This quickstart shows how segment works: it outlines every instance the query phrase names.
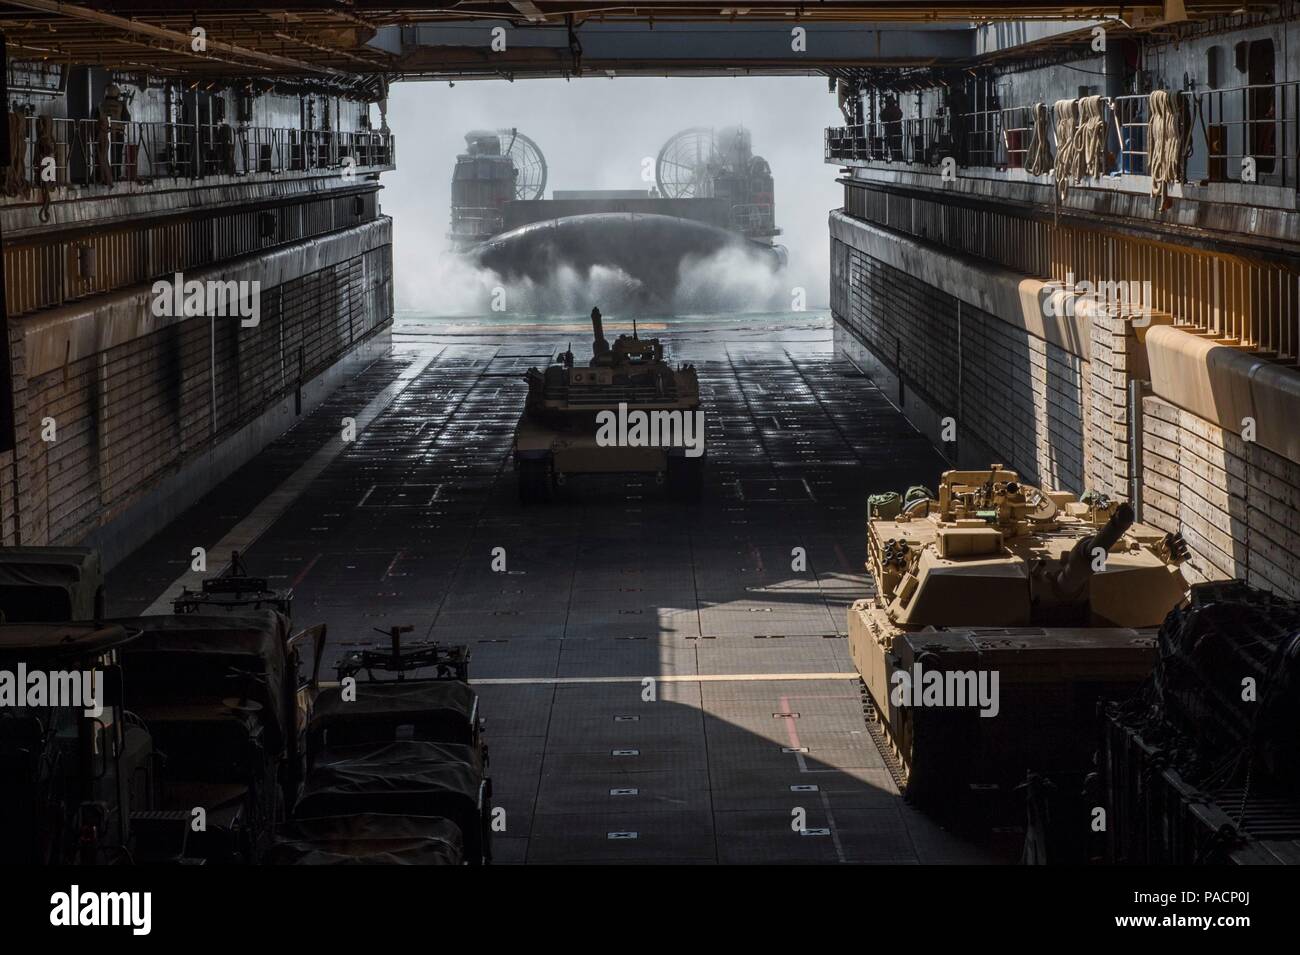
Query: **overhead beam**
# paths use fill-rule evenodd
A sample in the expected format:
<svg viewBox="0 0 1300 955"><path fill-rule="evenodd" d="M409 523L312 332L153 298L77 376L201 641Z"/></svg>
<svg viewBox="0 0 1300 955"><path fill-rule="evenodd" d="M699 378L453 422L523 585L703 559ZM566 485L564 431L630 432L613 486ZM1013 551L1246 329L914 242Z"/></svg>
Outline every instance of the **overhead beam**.
<svg viewBox="0 0 1300 955"><path fill-rule="evenodd" d="M187 53L191 51L192 35L137 20L130 19L58 0L4 0L8 5L94 23L131 33L179 44L181 48L175 52ZM209 37L205 40L208 48L276 69L338 76L347 75L336 69L240 46Z"/></svg>
<svg viewBox="0 0 1300 955"><path fill-rule="evenodd" d="M547 16L530 0L510 0L510 5L530 22L545 22Z"/></svg>
<svg viewBox="0 0 1300 955"><path fill-rule="evenodd" d="M573 75L594 66L606 72L634 70L661 75L818 72L874 64L958 63L967 55L926 30L968 31L978 23L996 30L1037 29L1064 21L1115 19L1138 32L1181 20L1275 8L1259 0L1149 0L1135 3L1035 0L737 0L744 5L723 6L724 0L97 0L84 4L53 0L0 0L0 24L13 50L57 50L62 56L125 70L144 60L181 73L308 76L342 82L375 73L454 78L467 75ZM480 66L470 65L480 41L472 37L431 43L426 50L401 43L411 28L474 29L475 23L509 30L509 48ZM192 25L203 25L207 48L201 52L191 48ZM795 27L806 31L806 50L792 50L789 37ZM582 38L581 60L570 49L570 24ZM1005 54L977 39L974 56ZM562 50L556 66L542 66L551 48ZM149 53L125 54L130 42L149 48ZM622 34L610 56L608 30ZM765 38L746 34L755 26L768 30ZM557 33L557 40L538 41L540 33ZM447 53L446 69L439 69L438 53ZM844 41L858 41L858 47L846 50Z"/></svg>
<svg viewBox="0 0 1300 955"><path fill-rule="evenodd" d="M533 0L310 0L102 0L94 6L111 9L118 17L155 17L232 14L314 13L360 20L372 26L404 22L423 17L490 17L504 14L531 20L536 16L561 20L568 14L644 19L682 16L722 20L790 14L802 19L905 20L1067 19L1113 16L1169 22L1191 16L1276 7L1258 0L1148 0L1136 2L1048 0L741 0L733 5L718 0ZM64 14L80 4L56 3Z"/></svg>
<svg viewBox="0 0 1300 955"><path fill-rule="evenodd" d="M498 52L492 45L494 20L460 23L437 21L402 28L384 27L374 40L397 54L396 69L406 77L453 78L469 73L526 75L585 74L613 71L664 74L733 73L737 71L812 74L839 67L965 64L975 57L975 28L964 25L795 24L786 19L748 20L731 24L697 24L588 21L575 30L583 46L581 64L573 62L568 29L553 24L510 26L506 46ZM801 44L792 44L792 31L798 25L804 30Z"/></svg>

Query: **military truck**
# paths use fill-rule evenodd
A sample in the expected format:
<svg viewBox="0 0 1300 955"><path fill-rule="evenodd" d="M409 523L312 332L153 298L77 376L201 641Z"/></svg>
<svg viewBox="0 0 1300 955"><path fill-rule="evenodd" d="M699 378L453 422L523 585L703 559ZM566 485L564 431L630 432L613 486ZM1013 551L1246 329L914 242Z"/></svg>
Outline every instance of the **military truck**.
<svg viewBox="0 0 1300 955"><path fill-rule="evenodd" d="M565 489L574 474L652 473L673 499L693 501L701 496L705 460L699 386L695 369L688 364L674 370L664 358L663 344L656 338L641 339L637 334L619 336L611 347L604 335L601 312L592 308L593 356L585 367L576 364L572 350L565 351L558 362L543 370L533 367L524 375L528 385L526 405L515 432L514 453L521 503L532 504L546 501Z"/></svg>
<svg viewBox="0 0 1300 955"><path fill-rule="evenodd" d="M105 597L103 575L99 553L95 549L76 547L0 547L0 615L6 623L83 621L102 620L105 615Z"/></svg>
<svg viewBox="0 0 1300 955"><path fill-rule="evenodd" d="M864 681L876 731L891 752L910 799L951 810L967 809L983 795L1005 797L1025 782L1029 770L1045 781L1060 773L1082 776L1092 761L1096 707L1100 700L1126 698L1151 671L1156 659L1156 630L1169 612L1184 601L1188 587L1178 565L1190 555L1183 539L1135 522L1130 504L1033 487L999 464L987 470L953 470L943 473L936 497L925 491L903 502L897 494L872 498L868 522L868 569L876 581L876 595L853 603L848 615L851 656Z"/></svg>
<svg viewBox="0 0 1300 955"><path fill-rule="evenodd" d="M292 589L273 589L266 578L250 576L239 550L233 550L229 565L220 574L203 579L197 591L184 586L180 595L173 599L173 611L176 615L189 614L218 613L242 614L273 610L292 620Z"/></svg>
<svg viewBox="0 0 1300 955"><path fill-rule="evenodd" d="M155 864L223 864L256 862L269 845L275 829L297 798L306 769L305 728L317 690L320 661L327 635L323 624L295 633L288 619L277 611L264 609L239 613L219 612L157 615L113 621L135 627L140 634L122 651L122 664L130 691L130 710L148 729L161 760L154 812L133 815L132 821L141 844L134 850L137 862Z"/></svg>
<svg viewBox="0 0 1300 955"><path fill-rule="evenodd" d="M321 689L308 725L308 771L302 793L267 860L276 864L488 864L491 860L492 806L487 747L482 735L477 695L468 683L469 651L465 646L420 642L403 646L402 637L412 626L394 626L387 631L388 649L361 647L350 651L337 663L338 683Z"/></svg>
<svg viewBox="0 0 1300 955"><path fill-rule="evenodd" d="M152 806L155 758L149 731L126 709L121 651L139 637L139 630L111 623L0 623L0 670L6 677L0 691L0 864L86 865L121 864L130 861L138 811ZM42 577L34 585L46 590L50 582Z"/></svg>
<svg viewBox="0 0 1300 955"><path fill-rule="evenodd" d="M103 589L97 552L63 548L8 548L0 557L0 644L0 831L0 862L42 864L485 864L491 861L491 782L477 696L468 683L468 648L423 642L402 647L401 635L412 627L391 627L386 651L351 642L332 684L320 680L327 628L322 624L296 631L287 616L291 594L248 576L237 553L228 571L177 599L176 614L102 621ZM41 620L75 613L97 617L91 622Z"/></svg>

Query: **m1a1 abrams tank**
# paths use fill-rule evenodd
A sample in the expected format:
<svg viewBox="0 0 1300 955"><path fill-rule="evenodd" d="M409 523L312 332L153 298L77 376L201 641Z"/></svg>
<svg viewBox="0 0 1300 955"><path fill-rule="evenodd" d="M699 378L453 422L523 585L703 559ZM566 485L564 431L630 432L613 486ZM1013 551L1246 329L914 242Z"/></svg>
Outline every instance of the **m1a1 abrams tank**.
<svg viewBox="0 0 1300 955"><path fill-rule="evenodd" d="M1182 539L1135 522L1131 505L1039 489L1022 483L1017 474L994 464L988 471L949 471L943 474L937 499L926 494L901 506L896 496L873 498L868 524L868 566L877 584L876 596L854 603L849 612L850 652L874 705L877 730L891 747L910 799L962 814L977 807L981 815L994 812L986 796L1011 808L1010 793L1028 778L1060 782L1063 776L1077 772L1079 784L1092 763L1097 702L1127 696L1151 672L1156 656L1155 628L1185 599L1187 585L1177 565L1189 555Z"/></svg>
<svg viewBox="0 0 1300 955"><path fill-rule="evenodd" d="M528 392L525 409L514 434L514 459L519 478L520 500L527 504L545 501L574 474L651 472L676 500L696 500L700 496L705 462L703 424L696 370L688 364L674 370L666 360L660 340L620 334L612 346L605 340L600 309L592 308L593 356L587 366L576 365L572 351L566 351L557 365L527 371Z"/></svg>

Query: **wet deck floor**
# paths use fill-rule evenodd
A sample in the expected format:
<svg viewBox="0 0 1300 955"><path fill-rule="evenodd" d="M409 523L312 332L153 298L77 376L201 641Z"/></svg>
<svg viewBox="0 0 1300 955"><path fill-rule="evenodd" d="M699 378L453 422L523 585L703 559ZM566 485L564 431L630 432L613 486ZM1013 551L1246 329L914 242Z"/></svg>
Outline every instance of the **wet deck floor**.
<svg viewBox="0 0 1300 955"><path fill-rule="evenodd" d="M871 586L863 573L865 497L873 491L934 482L944 463L868 380L832 354L828 322L809 320L782 326L662 332L675 361L693 361L699 371L707 416L708 475L703 503L689 507L666 502L650 480L577 488L571 501L527 510L518 505L509 446L526 387L519 375L567 344L554 333L397 334L391 351L110 575L113 612L134 615L173 593L196 545L224 561L229 544L244 543L250 571L294 590L295 623L329 625L328 664L344 646L384 640L373 628L412 624L416 635L469 644L490 750L495 804L506 809L506 830L493 841L498 862L803 862L927 863L983 860L982 854L905 805L867 731L845 639L845 608ZM345 445L338 437L343 417L357 418L358 438ZM492 571L493 548L505 548L506 573ZM806 834L791 827L796 808L806 814ZM645 678L653 678L654 701L647 703ZM801 548L807 569L791 569Z"/></svg>

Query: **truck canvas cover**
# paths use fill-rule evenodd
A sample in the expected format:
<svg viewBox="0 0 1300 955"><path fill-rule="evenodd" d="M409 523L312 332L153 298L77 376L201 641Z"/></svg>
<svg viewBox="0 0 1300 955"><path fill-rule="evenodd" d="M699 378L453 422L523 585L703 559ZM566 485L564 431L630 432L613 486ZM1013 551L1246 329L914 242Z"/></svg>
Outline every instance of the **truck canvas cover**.
<svg viewBox="0 0 1300 955"><path fill-rule="evenodd" d="M328 806L357 811L367 801L381 802L393 812L416 811L424 800L431 798L456 800L478 807L483 776L479 754L471 747L413 741L396 741L377 746L346 746L324 752L315 761L303 790L298 809L299 815L327 815L319 807Z"/></svg>
<svg viewBox="0 0 1300 955"><path fill-rule="evenodd" d="M288 620L274 611L260 611L242 615L160 615L120 621L143 631L124 654L124 663L130 670L132 699L153 704L193 704L199 701L220 701L247 693L250 699L261 704L270 747L281 748L291 727L284 723L293 706L286 684Z"/></svg>
<svg viewBox="0 0 1300 955"><path fill-rule="evenodd" d="M485 843L483 837L488 785L483 773L480 753L473 747L404 740L378 745L345 746L323 752L315 759L293 814L298 820L364 812L375 812L443 817L454 821L465 837L466 856L472 861L482 858Z"/></svg>
<svg viewBox="0 0 1300 955"><path fill-rule="evenodd" d="M477 740L477 695L464 683L457 681L367 681L356 684L356 700L344 702L340 688L332 687L322 691L315 704L311 727L313 744L327 746L368 741L381 742L393 736L379 737L380 732L406 724L414 726L416 738L433 742L472 746Z"/></svg>
<svg viewBox="0 0 1300 955"><path fill-rule="evenodd" d="M60 621L90 621L97 616L97 600L103 581L98 552L87 548L0 547L0 608L7 622Z"/></svg>
<svg viewBox="0 0 1300 955"><path fill-rule="evenodd" d="M447 819L417 816L364 813L359 815L335 816L302 820L284 828L270 851L267 863L279 865L456 865L462 862L462 836L458 827Z"/></svg>

